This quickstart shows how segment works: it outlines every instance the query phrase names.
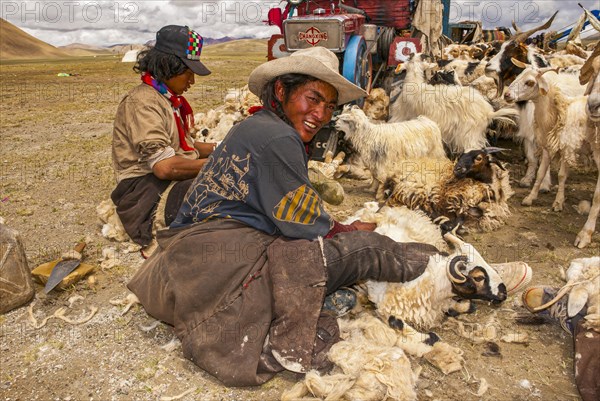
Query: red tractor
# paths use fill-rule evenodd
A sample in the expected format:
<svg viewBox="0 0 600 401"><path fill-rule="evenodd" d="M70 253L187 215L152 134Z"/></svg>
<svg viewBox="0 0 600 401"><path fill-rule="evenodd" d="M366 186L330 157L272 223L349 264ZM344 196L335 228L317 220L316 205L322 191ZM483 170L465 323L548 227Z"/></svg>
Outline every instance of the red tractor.
<svg viewBox="0 0 600 401"><path fill-rule="evenodd" d="M420 39L410 37L412 17L417 0L348 0L344 3L340 0L288 0L284 9L276 8L270 10L268 24L280 27L280 34L272 35L268 43L268 60L287 56L292 52L313 46L323 46L337 54L340 60L340 72L345 78L368 91L374 86L384 87L389 94L396 66L407 59L410 54L421 52ZM339 141L335 130L331 125L323 128L310 143L310 157L315 160L322 160L327 151L332 151L335 155L344 141ZM448 21L448 12L450 0L443 0L445 10L443 20L446 29Z"/></svg>
<svg viewBox="0 0 600 401"><path fill-rule="evenodd" d="M269 41L268 58L273 59L287 56L294 51L313 46L323 46L338 54L340 60L341 72L348 80L369 91L373 86L382 86L388 90L394 68L411 54L421 51L420 39L410 37L412 16L416 5L416 0L355 0L351 1L303 0L288 0L284 9L276 8L270 10L268 23L280 27L280 33L272 36ZM450 0L443 0L445 10L449 9ZM447 11L443 18L445 28L448 22Z"/></svg>

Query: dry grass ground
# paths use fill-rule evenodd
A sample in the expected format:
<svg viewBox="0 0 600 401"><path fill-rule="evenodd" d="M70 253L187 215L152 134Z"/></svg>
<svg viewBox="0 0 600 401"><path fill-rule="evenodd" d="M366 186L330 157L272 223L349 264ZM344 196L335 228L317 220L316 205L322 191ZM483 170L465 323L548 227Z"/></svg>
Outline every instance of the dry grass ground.
<svg viewBox="0 0 600 401"><path fill-rule="evenodd" d="M83 281L66 291L45 296L38 286L33 312L38 320L67 305L69 297L77 294L86 298L67 309L70 316L82 318L92 305L100 309L94 318L84 325L72 326L59 320L50 320L46 326L36 331L29 322L27 306L0 317L0 399L11 400L155 400L192 390L183 400L275 400L298 379L293 374L282 374L261 387L241 389L226 388L183 357L180 347L170 351L160 348L173 338L172 329L163 323L151 328L152 319L139 306L122 316L121 309L108 301L126 296L125 284L142 262L137 253L127 253L127 247L112 243L101 237L94 207L108 196L114 184L110 158L112 120L120 98L139 81L130 64L123 64L118 57L106 56L92 58L12 63L0 65L1 98L0 107L0 213L8 225L22 233L30 268L55 257L81 239L88 240L86 262L98 264L103 247L115 246L123 263L111 269L95 271L95 282ZM464 371L445 376L422 360L412 361L424 367L419 384L419 400L578 400L573 382L571 338L554 325L516 326L512 315L520 308L513 298L497 309L483 305L467 320L486 324L492 316L502 333L525 331L531 338L527 345L500 343L501 357L482 356L485 346L457 336L449 322L436 331L445 340L465 350ZM534 207L519 206L527 191L519 188L511 203L513 214L506 226L495 232L467 236L490 261L524 260L534 268L533 283L560 284L559 267L566 267L572 258L599 254L598 235L588 249L579 250L571 245L586 216L579 216L570 205L591 197L596 172L573 172L568 185L567 206L563 214L550 211L553 194L544 194ZM228 88L243 86L251 70L265 60L266 48L263 41L205 48L202 61L214 72L210 77L199 78L187 96L196 111L205 111L220 104ZM345 180L346 202L330 211L341 219L370 199L365 183ZM514 178L522 176L519 151L513 151L510 167ZM491 388L481 397L475 396L478 378L486 378ZM61 71L79 74L71 77L56 77Z"/></svg>

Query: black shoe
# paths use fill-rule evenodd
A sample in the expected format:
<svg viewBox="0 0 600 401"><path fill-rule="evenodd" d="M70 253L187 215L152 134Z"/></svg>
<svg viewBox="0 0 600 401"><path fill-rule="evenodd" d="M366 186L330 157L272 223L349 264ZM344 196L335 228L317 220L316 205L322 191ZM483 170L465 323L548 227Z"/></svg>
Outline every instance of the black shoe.
<svg viewBox="0 0 600 401"><path fill-rule="evenodd" d="M351 289L347 288L342 288L326 296L323 306L323 311L327 311L332 313L338 317L342 317L348 313L356 306L357 302L357 296L355 291Z"/></svg>

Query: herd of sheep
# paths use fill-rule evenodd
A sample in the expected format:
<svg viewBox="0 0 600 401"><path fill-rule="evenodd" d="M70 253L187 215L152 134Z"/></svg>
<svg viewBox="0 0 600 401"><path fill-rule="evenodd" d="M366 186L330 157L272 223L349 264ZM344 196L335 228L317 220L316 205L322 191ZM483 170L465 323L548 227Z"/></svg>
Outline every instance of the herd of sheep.
<svg viewBox="0 0 600 401"><path fill-rule="evenodd" d="M440 61L421 53L414 55L397 69L397 78L389 95L380 88L372 90L363 107L346 105L334 121L336 129L344 136L353 154L342 163L343 155L318 166L329 178L350 177L371 178L373 199L344 223L357 219L377 223L376 231L400 242L421 242L436 246L440 251L436 257L432 257L424 275L407 284L368 282L361 287L376 309L377 318L365 312L352 319L339 319L343 340L333 347L328 357L337 365L336 373L324 376L312 371L281 399L299 399L312 396L330 399L382 399L415 400L419 369L412 368L406 354L425 358L445 373L459 370L464 362L461 350L444 342L429 330L439 325L445 314L471 311L469 300L477 298L496 303L507 298L507 290L496 270L473 247L455 236L468 230L491 231L502 225L510 213L507 201L513 195L507 170L497 156L501 149L488 146L493 137L511 138L522 145L527 161L527 172L519 184L533 187L521 204L532 205L540 191L550 191L550 161L558 160L558 189L552 209L561 212L565 202L565 187L569 168L581 162L582 158L593 158L599 173L588 219L573 243L581 249L591 243L600 207L600 144L598 129L600 122L600 44L592 51L570 42L563 51L548 52L524 43L532 33L550 27L554 16L544 24L525 32L515 27L517 34L503 43L447 46ZM197 137L210 142L223 140L232 125L248 116L250 107L260 104L258 99L245 88L227 95L223 106L195 116ZM588 325L599 332L600 257L575 262L568 278L583 283L569 301L575 305L588 304ZM114 238L120 231L117 223L105 225L103 232ZM111 205L104 205L105 220L110 219ZM484 393L486 384L482 382L480 391Z"/></svg>

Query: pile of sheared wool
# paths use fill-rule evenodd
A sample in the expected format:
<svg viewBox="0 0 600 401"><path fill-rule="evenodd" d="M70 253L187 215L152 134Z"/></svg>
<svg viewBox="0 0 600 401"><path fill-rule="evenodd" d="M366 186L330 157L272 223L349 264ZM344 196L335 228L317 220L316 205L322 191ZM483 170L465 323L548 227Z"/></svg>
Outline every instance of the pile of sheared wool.
<svg viewBox="0 0 600 401"><path fill-rule="evenodd" d="M282 401L319 399L336 400L351 400L376 401L385 399L403 401L417 400L416 383L422 367L412 368L411 363L406 354L421 356L442 370L446 374L460 369L463 361L461 351L442 342L438 342L431 346L423 343L424 335L407 326L400 330L393 329L377 318L367 313L361 313L359 317L353 320L347 319L339 319L342 340L334 345L329 352L328 357L337 366L328 374L322 375L315 371L308 372L304 380L282 394Z"/></svg>
<svg viewBox="0 0 600 401"><path fill-rule="evenodd" d="M223 140L233 125L238 122L249 116L248 110L253 106L260 106L260 101L257 96L250 92L247 85L240 89L228 89L227 93L224 98L224 103L216 108L210 110L205 113L198 113L194 115L194 129L197 141L210 142L217 142Z"/></svg>

